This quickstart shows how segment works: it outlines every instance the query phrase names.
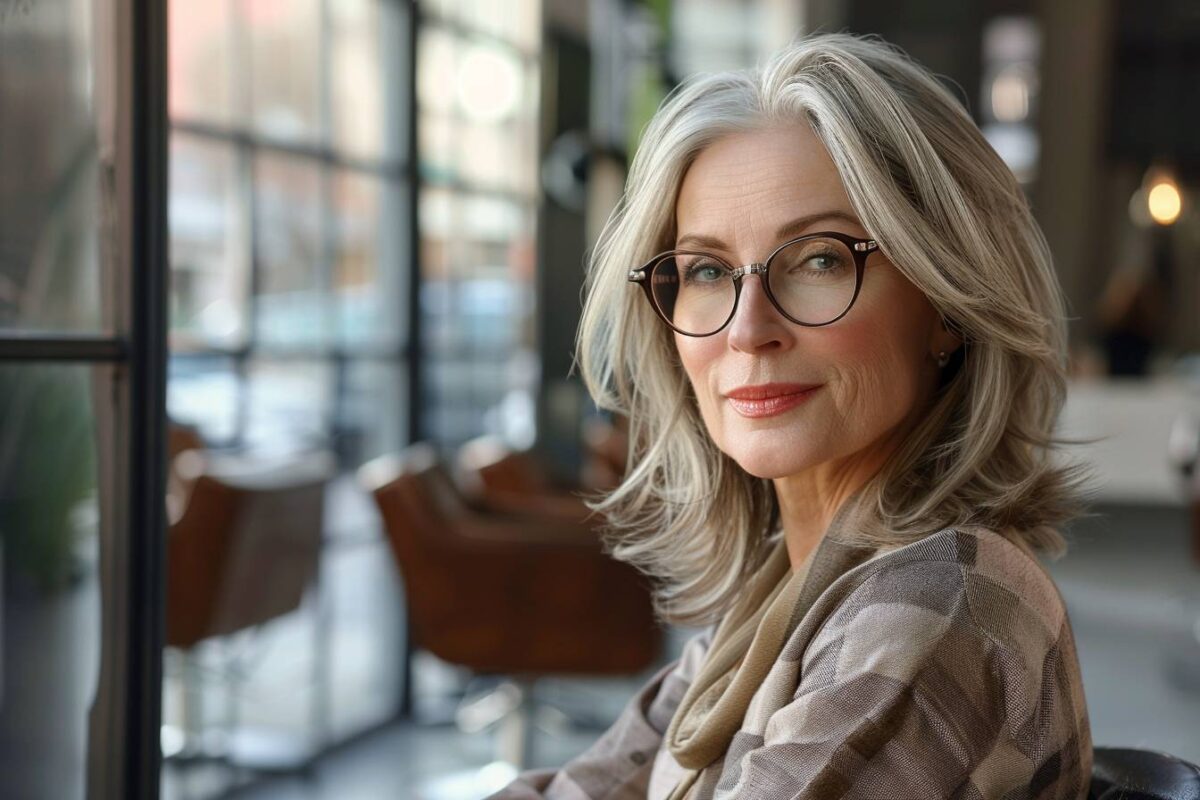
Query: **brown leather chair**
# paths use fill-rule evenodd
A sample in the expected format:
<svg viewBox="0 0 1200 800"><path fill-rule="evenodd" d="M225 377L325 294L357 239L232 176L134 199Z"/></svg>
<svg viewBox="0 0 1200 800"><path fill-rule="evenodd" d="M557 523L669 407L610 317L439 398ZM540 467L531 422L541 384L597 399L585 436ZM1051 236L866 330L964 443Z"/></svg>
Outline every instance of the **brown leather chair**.
<svg viewBox="0 0 1200 800"><path fill-rule="evenodd" d="M200 645L209 640L253 630L300 608L306 592L316 582L321 546L325 485L334 472L332 457L322 452L284 459L219 456L194 448L183 449L172 459L171 471L184 493L176 497L186 504L176 510L167 533L166 642L182 671L183 715L181 728L166 727L164 753L177 762L233 758L233 753L207 746L200 700L203 693L195 688ZM229 663L223 647L219 670L225 675L227 702L224 742L236 725L239 670ZM294 748L299 754L291 766L299 766L306 745ZM239 765L254 766L243 758Z"/></svg>
<svg viewBox="0 0 1200 800"><path fill-rule="evenodd" d="M170 526L167 543L166 644L186 649L205 639L226 635L267 622L299 608L304 594L316 575L319 558L325 485L332 473L332 461L324 453L289 462L214 458L194 449L176 455L172 468L191 485L183 512Z"/></svg>
<svg viewBox="0 0 1200 800"><path fill-rule="evenodd" d="M470 504L483 511L534 516L575 525L595 525L598 521L582 499L588 492L582 487L569 488L556 484L532 452L513 450L497 437L483 436L467 442L459 449L456 460L455 481Z"/></svg>
<svg viewBox="0 0 1200 800"><path fill-rule="evenodd" d="M595 529L587 525L531 515L489 514L469 506L429 445L410 446L401 456L378 459L361 468L360 477L376 498L398 566L403 576L413 645L428 650L442 660L479 672L512 675L630 675L651 666L659 653L663 634L654 617L647 584L637 571L606 556Z"/></svg>

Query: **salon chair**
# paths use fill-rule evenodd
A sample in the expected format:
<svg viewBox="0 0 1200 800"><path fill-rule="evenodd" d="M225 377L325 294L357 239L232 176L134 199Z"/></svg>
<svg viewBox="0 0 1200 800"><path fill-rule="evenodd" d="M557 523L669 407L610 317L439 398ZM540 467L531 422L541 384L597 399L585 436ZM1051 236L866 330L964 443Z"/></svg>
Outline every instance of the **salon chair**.
<svg viewBox="0 0 1200 800"><path fill-rule="evenodd" d="M178 492L167 536L165 642L175 660L182 662L183 730L164 728L164 751L175 762L233 759L228 747L237 716L238 685L243 670L228 656L233 638L254 638L266 624L299 610L307 590L315 584L320 554L325 487L334 470L333 459L326 453L311 453L285 459L219 456L194 447L176 452L169 467ZM227 710L223 730L210 731L205 725L196 682L201 654L211 643L222 658L218 670L225 682ZM307 745L289 748L294 752L311 749ZM253 756L240 765L255 767Z"/></svg>
<svg viewBox="0 0 1200 800"><path fill-rule="evenodd" d="M542 676L631 676L652 666L660 652L662 632L655 620L648 586L635 570L606 556L594 527L578 522L542 515L489 513L468 504L431 446L418 443L397 456L380 458L361 467L359 477L376 500L404 584L410 647L424 649L445 662L466 668L478 676L504 676L509 699L494 723L499 727L501 759L522 769L528 764L531 745L535 682Z"/></svg>
<svg viewBox="0 0 1200 800"><path fill-rule="evenodd" d="M1200 768L1173 756L1153 751L1122 748L1096 747L1094 751L1092 782L1087 796L1089 800L1200 800Z"/></svg>
<svg viewBox="0 0 1200 800"><path fill-rule="evenodd" d="M497 437L483 436L467 442L457 452L454 480L471 506L486 512L520 514L577 525L595 524L592 513L583 502L584 487L568 487L556 483L532 452L513 450Z"/></svg>

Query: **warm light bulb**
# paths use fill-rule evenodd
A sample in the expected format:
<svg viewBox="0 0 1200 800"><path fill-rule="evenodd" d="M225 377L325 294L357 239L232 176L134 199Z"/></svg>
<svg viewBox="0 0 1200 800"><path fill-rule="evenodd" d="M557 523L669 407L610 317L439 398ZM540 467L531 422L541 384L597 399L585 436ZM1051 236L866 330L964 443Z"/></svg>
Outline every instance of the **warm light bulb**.
<svg viewBox="0 0 1200 800"><path fill-rule="evenodd" d="M1174 223L1180 215L1182 204L1182 199L1178 188L1171 180L1161 179L1152 185L1147 195L1147 206L1153 220L1161 225L1169 225Z"/></svg>
<svg viewBox="0 0 1200 800"><path fill-rule="evenodd" d="M517 109L520 103L520 72L512 57L494 48L478 44L466 52L460 63L457 76L457 96L460 108L471 120L482 123L497 123L510 117Z"/></svg>

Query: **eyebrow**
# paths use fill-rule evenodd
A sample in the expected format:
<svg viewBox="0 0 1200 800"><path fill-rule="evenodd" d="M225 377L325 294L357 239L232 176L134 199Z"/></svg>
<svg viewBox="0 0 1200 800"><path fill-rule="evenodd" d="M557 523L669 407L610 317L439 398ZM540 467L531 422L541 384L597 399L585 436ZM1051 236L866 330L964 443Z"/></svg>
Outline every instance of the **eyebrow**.
<svg viewBox="0 0 1200 800"><path fill-rule="evenodd" d="M776 232L776 238L781 239L795 235L799 235L815 223L830 220L837 220L846 222L861 227L861 223L854 215L838 210L829 210L800 217L782 225ZM719 238L698 234L685 234L676 241L676 248L686 243L705 248L725 250L728 246Z"/></svg>

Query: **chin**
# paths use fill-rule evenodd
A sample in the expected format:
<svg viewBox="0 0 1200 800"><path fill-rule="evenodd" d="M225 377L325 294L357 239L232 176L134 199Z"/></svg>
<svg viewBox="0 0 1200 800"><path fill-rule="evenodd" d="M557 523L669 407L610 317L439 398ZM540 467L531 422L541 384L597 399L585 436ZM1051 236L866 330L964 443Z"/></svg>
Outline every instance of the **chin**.
<svg viewBox="0 0 1200 800"><path fill-rule="evenodd" d="M754 477L765 479L784 478L801 472L817 461L811 454L804 453L801 447L789 442L786 438L775 434L756 446L747 447L744 439L741 445L724 450L741 468Z"/></svg>

